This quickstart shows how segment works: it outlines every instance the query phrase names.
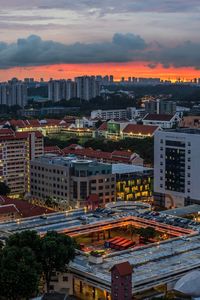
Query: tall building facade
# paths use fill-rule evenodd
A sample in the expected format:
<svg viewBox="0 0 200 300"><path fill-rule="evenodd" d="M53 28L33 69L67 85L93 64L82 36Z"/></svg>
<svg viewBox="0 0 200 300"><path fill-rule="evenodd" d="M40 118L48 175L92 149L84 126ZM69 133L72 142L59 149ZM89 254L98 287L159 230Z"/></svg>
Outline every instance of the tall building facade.
<svg viewBox="0 0 200 300"><path fill-rule="evenodd" d="M39 132L15 132L9 129L1 129L0 132L0 180L6 183L10 187L12 196L17 196L25 193L30 191L30 178L29 174L30 168L30 160L34 159L42 155L44 151L43 139L43 135Z"/></svg>
<svg viewBox="0 0 200 300"><path fill-rule="evenodd" d="M158 99L157 100L153 100L146 102L145 103L145 112L151 114L163 114L174 115L176 112L176 103L173 101L166 101Z"/></svg>
<svg viewBox="0 0 200 300"><path fill-rule="evenodd" d="M0 84L0 105L6 105L11 106L18 105L23 108L27 103L27 85L24 83L20 81L15 78L13 78L13 79L7 82L3 83Z"/></svg>
<svg viewBox="0 0 200 300"><path fill-rule="evenodd" d="M98 195L100 203L104 204L115 200L115 175L112 174L112 167L111 165L88 160L80 160L70 157L63 157L49 156L47 155L35 160L31 161L31 194L34 198L43 200L50 198L56 201L57 203L65 205L66 207L85 206L86 204L87 197L91 195Z"/></svg>
<svg viewBox="0 0 200 300"><path fill-rule="evenodd" d="M100 82L94 77L96 76L84 76L80 77L76 77L75 80L75 81L77 85L77 98L78 98L89 101L91 99L96 97L100 95Z"/></svg>
<svg viewBox="0 0 200 300"><path fill-rule="evenodd" d="M199 149L200 145L200 130L196 129L173 129L175 130L161 131L157 131L155 135L154 143L154 181L155 203L156 204L167 207L179 207L194 203L200 203L200 179L199 175L200 163Z"/></svg>
<svg viewBox="0 0 200 300"><path fill-rule="evenodd" d="M74 81L70 80L50 80L48 84L48 99L54 101L52 102L57 102L63 100L68 100L72 99L76 97L76 84Z"/></svg>

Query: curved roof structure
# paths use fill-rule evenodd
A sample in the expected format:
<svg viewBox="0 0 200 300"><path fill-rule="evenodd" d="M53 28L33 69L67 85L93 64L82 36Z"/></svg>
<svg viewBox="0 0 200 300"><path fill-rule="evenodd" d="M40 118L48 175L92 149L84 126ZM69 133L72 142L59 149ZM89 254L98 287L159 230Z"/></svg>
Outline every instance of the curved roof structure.
<svg viewBox="0 0 200 300"><path fill-rule="evenodd" d="M182 293L188 296L195 297L200 297L200 271L195 271L197 270L190 272L185 275L179 280L177 282L175 285L174 290Z"/></svg>

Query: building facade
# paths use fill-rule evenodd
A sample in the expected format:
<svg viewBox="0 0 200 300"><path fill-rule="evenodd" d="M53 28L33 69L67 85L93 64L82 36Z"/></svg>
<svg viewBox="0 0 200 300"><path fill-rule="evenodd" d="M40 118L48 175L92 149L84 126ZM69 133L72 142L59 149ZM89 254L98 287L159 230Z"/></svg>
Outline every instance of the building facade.
<svg viewBox="0 0 200 300"><path fill-rule="evenodd" d="M52 102L57 102L63 100L69 100L75 98L76 98L77 93L76 88L76 84L74 81L70 80L50 80L48 83L48 99L54 101Z"/></svg>
<svg viewBox="0 0 200 300"><path fill-rule="evenodd" d="M0 84L0 105L5 105L12 106L17 105L23 108L27 103L27 85L24 83L20 81L15 78L13 78L13 79L7 82L3 83Z"/></svg>
<svg viewBox="0 0 200 300"><path fill-rule="evenodd" d="M89 101L89 100L98 96L100 96L100 82L94 77L96 76L83 76L81 77L77 77L76 76L75 81L77 85L77 98Z"/></svg>
<svg viewBox="0 0 200 300"><path fill-rule="evenodd" d="M135 201L139 200L150 201L152 200L153 184L153 169L134 165L134 166L123 164L114 164L112 167L113 174L116 174L116 194L117 200L124 201Z"/></svg>
<svg viewBox="0 0 200 300"><path fill-rule="evenodd" d="M133 119L138 118L141 116L141 110L143 113L143 110L139 109L134 108L136 107L127 107L126 109L122 109L104 110L95 110L91 112L91 118L93 119L97 118L102 120L105 121L112 119L117 120Z"/></svg>
<svg viewBox="0 0 200 300"><path fill-rule="evenodd" d="M4 182L8 185L11 190L11 195L18 196L25 193L30 191L30 179L29 174L30 164L30 160L34 159L42 155L44 151L43 138L42 134L39 132L14 132L9 129L1 129L0 132L0 181Z"/></svg>
<svg viewBox="0 0 200 300"><path fill-rule="evenodd" d="M181 119L180 118L177 114L173 115L161 114L147 114L143 119L143 125L147 125L152 126L150 125L158 126L163 129L169 129L177 127Z"/></svg>
<svg viewBox="0 0 200 300"><path fill-rule="evenodd" d="M145 102L145 111L146 113L155 114L163 114L174 115L176 112L176 102L172 101L168 101L157 99L158 100L153 100Z"/></svg>
<svg viewBox="0 0 200 300"><path fill-rule="evenodd" d="M98 195L100 204L105 204L108 202L115 200L115 175L112 174L112 169L111 165L88 160L79 160L73 157L60 157L49 155L47 155L31 162L31 195L35 198L43 200L50 198L52 199L61 205L68 207L79 207L87 205L87 197L93 194Z"/></svg>
<svg viewBox="0 0 200 300"><path fill-rule="evenodd" d="M175 129L177 130L160 131L156 133L154 145L154 188L156 204L167 207L179 207L194 203L200 203L200 181L199 177L200 159L199 155L200 137L200 130L196 129Z"/></svg>

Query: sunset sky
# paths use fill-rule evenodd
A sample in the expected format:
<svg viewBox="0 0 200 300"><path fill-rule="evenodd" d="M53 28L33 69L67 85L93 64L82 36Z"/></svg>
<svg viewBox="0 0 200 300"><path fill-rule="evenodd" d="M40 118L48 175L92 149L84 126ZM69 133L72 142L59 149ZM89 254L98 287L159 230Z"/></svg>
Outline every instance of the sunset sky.
<svg viewBox="0 0 200 300"><path fill-rule="evenodd" d="M118 79L122 76L160 77L164 79L175 79L180 77L185 80L200 76L200 40L199 31L200 19L199 15L200 9L200 0L161 0L72 0L33 0L29 1L23 0L1 0L0 19L0 81L6 80L14 76L19 78L30 77L50 79L50 77L57 78L72 78L79 75L112 74Z"/></svg>

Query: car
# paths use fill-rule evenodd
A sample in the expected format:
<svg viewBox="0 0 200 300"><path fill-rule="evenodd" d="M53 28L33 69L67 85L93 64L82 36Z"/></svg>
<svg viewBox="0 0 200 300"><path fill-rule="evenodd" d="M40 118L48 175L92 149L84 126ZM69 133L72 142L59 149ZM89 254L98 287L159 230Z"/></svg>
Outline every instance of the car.
<svg viewBox="0 0 200 300"><path fill-rule="evenodd" d="M93 214L93 217L97 218L101 218L102 216L98 214Z"/></svg>
<svg viewBox="0 0 200 300"><path fill-rule="evenodd" d="M87 217L83 215L84 216L80 216L78 219L83 221L88 219L87 218Z"/></svg>
<svg viewBox="0 0 200 300"><path fill-rule="evenodd" d="M47 218L46 214L44 214L39 217L42 219L47 219Z"/></svg>
<svg viewBox="0 0 200 300"><path fill-rule="evenodd" d="M184 236L180 238L183 240L186 241L190 241L190 238Z"/></svg>

